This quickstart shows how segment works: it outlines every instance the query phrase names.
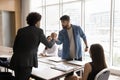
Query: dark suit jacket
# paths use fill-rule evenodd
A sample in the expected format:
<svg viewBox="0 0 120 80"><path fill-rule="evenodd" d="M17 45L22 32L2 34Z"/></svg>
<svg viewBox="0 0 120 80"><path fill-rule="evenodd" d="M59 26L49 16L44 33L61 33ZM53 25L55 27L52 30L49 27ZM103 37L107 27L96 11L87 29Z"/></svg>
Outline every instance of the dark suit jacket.
<svg viewBox="0 0 120 80"><path fill-rule="evenodd" d="M55 41L53 40L50 42L48 42L44 34L43 35L43 30L34 26L29 26L19 29L16 37L14 42L13 51L14 52L12 57L10 63L11 68L13 68L17 66L26 67L36 67L38 66L37 55L38 47L41 41L45 46L46 46L50 48L54 45Z"/></svg>

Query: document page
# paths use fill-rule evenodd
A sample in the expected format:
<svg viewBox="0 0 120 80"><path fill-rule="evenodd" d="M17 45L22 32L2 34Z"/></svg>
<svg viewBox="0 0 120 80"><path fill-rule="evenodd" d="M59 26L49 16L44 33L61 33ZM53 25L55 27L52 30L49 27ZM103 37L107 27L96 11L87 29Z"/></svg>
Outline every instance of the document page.
<svg viewBox="0 0 120 80"><path fill-rule="evenodd" d="M48 59L48 60L56 62L62 62L64 60L59 57L51 57L49 58Z"/></svg>
<svg viewBox="0 0 120 80"><path fill-rule="evenodd" d="M51 68L56 69L62 71L69 71L74 69L74 67L68 65L62 64L58 64L56 65L51 67Z"/></svg>
<svg viewBox="0 0 120 80"><path fill-rule="evenodd" d="M84 66L86 62L85 61L81 61L74 60L70 61L67 61L68 63L80 66Z"/></svg>

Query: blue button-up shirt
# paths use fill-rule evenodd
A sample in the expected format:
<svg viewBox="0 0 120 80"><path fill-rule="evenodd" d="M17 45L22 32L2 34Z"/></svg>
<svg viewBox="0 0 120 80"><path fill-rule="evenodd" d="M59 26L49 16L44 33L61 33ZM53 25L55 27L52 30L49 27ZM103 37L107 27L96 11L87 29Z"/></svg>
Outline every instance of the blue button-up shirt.
<svg viewBox="0 0 120 80"><path fill-rule="evenodd" d="M80 40L81 37L85 42L86 38L86 37L83 31L80 26L74 25L72 25L73 33L75 44L75 51L76 59L80 59L82 56L81 42L81 38ZM62 29L59 33L58 37L58 41L55 42L58 44L63 44L62 55L62 59L71 59L70 54L70 43L67 30L66 29Z"/></svg>

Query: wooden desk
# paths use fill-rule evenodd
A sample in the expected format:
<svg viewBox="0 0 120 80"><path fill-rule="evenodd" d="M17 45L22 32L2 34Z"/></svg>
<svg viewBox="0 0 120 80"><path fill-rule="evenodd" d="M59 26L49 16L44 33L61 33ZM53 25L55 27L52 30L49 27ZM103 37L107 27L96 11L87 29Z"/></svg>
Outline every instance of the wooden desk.
<svg viewBox="0 0 120 80"><path fill-rule="evenodd" d="M66 61L57 63L58 62L55 62L47 60L47 58L43 58L39 59L42 60L37 63L39 64L38 68L33 68L32 73L32 75L31 76L37 80L43 80L41 79L46 80L53 80L54 78L54 80L62 77L68 74L69 73L70 73L77 70L83 69L83 67L70 64L69 65ZM69 71L64 71L66 72L58 70L50 68L53 66L57 64L60 64L58 63L63 63L62 64L74 67L74 69Z"/></svg>
<svg viewBox="0 0 120 80"><path fill-rule="evenodd" d="M12 53L2 52L0 52L0 58L7 58L7 60L10 60L12 56Z"/></svg>
<svg viewBox="0 0 120 80"><path fill-rule="evenodd" d="M6 63L0 63L0 67L4 67L5 72L8 72L8 69L10 69L9 62L11 58L12 54L7 52L1 51L0 52L0 58L5 58L5 60L8 60L4 62Z"/></svg>
<svg viewBox="0 0 120 80"><path fill-rule="evenodd" d="M83 67L81 66L74 65L70 64L65 61L59 62L54 62L47 59L50 57L42 57L38 59L38 68L33 68L32 72L31 77L35 78L35 80L53 80L54 79L55 80L60 78L68 74L68 73L72 73L71 72L83 69ZM64 71L57 70L50 67L52 67L56 65L57 64L64 64L65 65L74 67L74 69L67 71L64 72ZM9 69L9 66L2 66L4 67ZM4 55L3 55L4 57L6 56ZM10 54L9 56L11 56Z"/></svg>
<svg viewBox="0 0 120 80"><path fill-rule="evenodd" d="M13 49L10 47L8 47L0 46L0 52L3 52L6 54L12 54L13 53ZM4 53L2 53L2 54L3 54Z"/></svg>
<svg viewBox="0 0 120 80"><path fill-rule="evenodd" d="M12 57L13 51L11 47L8 47L0 46L0 57L4 57L10 59Z"/></svg>

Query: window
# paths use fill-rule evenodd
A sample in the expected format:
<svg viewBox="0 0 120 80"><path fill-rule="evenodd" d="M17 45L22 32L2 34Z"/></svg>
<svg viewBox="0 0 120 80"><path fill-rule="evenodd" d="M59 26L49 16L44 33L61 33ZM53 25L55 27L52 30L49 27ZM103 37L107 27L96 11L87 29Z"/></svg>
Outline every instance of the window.
<svg viewBox="0 0 120 80"><path fill-rule="evenodd" d="M31 0L30 3L30 11L32 12L36 11L37 12L42 11L38 9L42 6L42 0Z"/></svg>
<svg viewBox="0 0 120 80"><path fill-rule="evenodd" d="M56 32L56 34L59 30L59 5L55 5L53 6L47 6L46 9L46 34L47 36L51 34L52 32Z"/></svg>
<svg viewBox="0 0 120 80"><path fill-rule="evenodd" d="M69 2L78 1L76 0L63 0L63 4L65 2Z"/></svg>
<svg viewBox="0 0 120 80"><path fill-rule="evenodd" d="M63 15L69 15L71 19L71 23L76 25L80 25L81 23L81 1L76 2L66 3L64 4L63 2Z"/></svg>
<svg viewBox="0 0 120 80"><path fill-rule="evenodd" d="M59 0L53 0L49 1L51 0L46 0L46 5L52 5L57 3L58 4L59 4Z"/></svg>
<svg viewBox="0 0 120 80"><path fill-rule="evenodd" d="M85 29L87 37L87 38L89 45L96 43L98 43L102 45L104 49L106 58L108 64L111 65L109 64L110 62L110 0L89 0L85 1ZM87 59L88 57L87 58L88 54L85 54L86 56Z"/></svg>
<svg viewBox="0 0 120 80"><path fill-rule="evenodd" d="M119 54L120 46L120 0L115 0L115 4L114 17L114 29L113 27L114 31L114 36L113 49L113 63L112 61L113 65L113 66L118 67L120 67L120 52Z"/></svg>
<svg viewBox="0 0 120 80"><path fill-rule="evenodd" d="M120 46L120 32L119 34L120 28L120 0L52 0L31 0L31 11L36 11L42 14L42 21L41 28L46 31L45 32L47 36L53 32L60 32L58 31L62 29L59 18L63 15L69 15L71 19L71 23L76 25L80 25L85 31L86 37L87 35L88 44L90 45L95 43L99 43L103 46L107 63L110 67L114 66L115 67L120 67L120 56L119 52ZM83 54L83 58L88 61L90 61L90 58L88 53ZM114 7L113 3L111 6L111 1L115 1L115 7L112 11L111 7ZM111 13L114 12L114 16L112 18ZM111 25L111 23L113 24L115 25ZM112 21L114 22L109 22Z"/></svg>

